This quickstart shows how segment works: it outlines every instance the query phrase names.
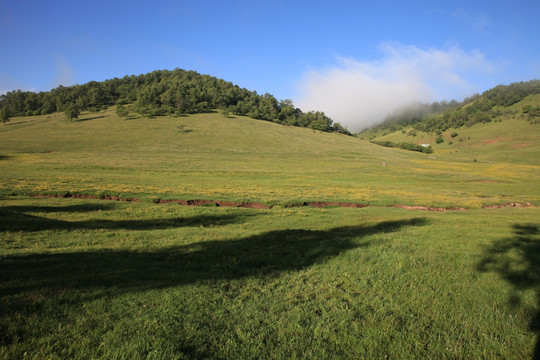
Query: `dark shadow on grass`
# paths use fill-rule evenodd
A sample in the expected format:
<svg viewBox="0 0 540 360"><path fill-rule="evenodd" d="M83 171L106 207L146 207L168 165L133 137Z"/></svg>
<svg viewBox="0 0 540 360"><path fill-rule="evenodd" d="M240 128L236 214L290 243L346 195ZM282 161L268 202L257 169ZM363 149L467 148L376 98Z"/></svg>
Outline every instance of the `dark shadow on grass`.
<svg viewBox="0 0 540 360"><path fill-rule="evenodd" d="M0 232L10 231L13 232L33 232L47 230L65 230L70 231L82 229L87 229L91 230L100 229L150 230L165 229L192 226L220 226L240 222L253 215L248 213L242 214L225 214L213 215L209 214L190 217L183 217L148 219L109 220L101 219L96 219L80 221L66 221L27 213L86 212L100 210L108 210L115 207L111 204L83 204L81 205L76 205L56 207L52 206L11 206L0 208Z"/></svg>
<svg viewBox="0 0 540 360"><path fill-rule="evenodd" d="M24 120L26 121L21 121L13 122L5 124L5 125L9 126L18 125L31 122L30 120Z"/></svg>
<svg viewBox="0 0 540 360"><path fill-rule="evenodd" d="M340 227L322 231L294 229L278 230L231 240L213 240L149 251L107 250L0 257L0 345L5 346L24 341L33 336L44 336L55 337L53 320L44 321L45 325L38 330L10 326L11 323L23 324L25 319L55 316L62 322L64 313L80 313L91 318L92 313L85 313L85 303L102 298L111 299L128 294L189 284L212 286L228 297L241 290L233 288L232 280L253 277L274 277L286 272L296 271L333 258L351 249L368 247L375 244L373 240L366 239L367 235L395 232L406 226L424 226L427 222L422 218L395 221L389 221L367 226L363 225ZM183 339L181 344L176 344L188 358L216 358L216 354L200 346L200 342ZM67 346L63 340L53 340L56 347ZM121 226L133 226L134 222L120 222ZM94 330L83 328L94 336ZM47 350L55 354L55 348ZM57 316L54 309L60 309ZM57 339L62 339L59 333ZM118 224L111 226L118 228Z"/></svg>
<svg viewBox="0 0 540 360"><path fill-rule="evenodd" d="M484 257L478 266L478 270L484 272L498 272L516 291L508 299L510 306L519 307L522 303L521 299L519 295L519 291L531 289L535 291L538 307L540 307L540 234L539 225L535 224L513 224L513 236L498 240L486 249ZM530 325L530 330L536 333L536 342L533 355L533 359L540 359L540 312L536 311L533 316Z"/></svg>
<svg viewBox="0 0 540 360"><path fill-rule="evenodd" d="M26 213L30 212L35 213L52 213L67 212L71 213L76 212L86 212L112 210L117 207L113 204L104 204L84 203L86 204L81 204L62 206L37 206L31 205L27 206L25 205L5 206L0 208L0 212L17 213Z"/></svg>
<svg viewBox="0 0 540 360"><path fill-rule="evenodd" d="M278 230L232 240L215 240L149 251L106 250L0 257L0 282L4 284L0 290L1 296L15 296L25 300L33 297L28 294L54 294L60 291L76 290L78 299L105 291L113 295L200 282L272 276L289 271L296 271L334 257L347 250L370 246L371 242L364 239L367 235L397 231L406 226L422 226L427 223L423 218L383 222L371 226L355 226L339 227L327 230Z"/></svg>
<svg viewBox="0 0 540 360"><path fill-rule="evenodd" d="M102 115L98 116L93 116L89 117L81 118L74 120L77 122L81 122L88 121L92 120L99 119L107 117L106 115Z"/></svg>

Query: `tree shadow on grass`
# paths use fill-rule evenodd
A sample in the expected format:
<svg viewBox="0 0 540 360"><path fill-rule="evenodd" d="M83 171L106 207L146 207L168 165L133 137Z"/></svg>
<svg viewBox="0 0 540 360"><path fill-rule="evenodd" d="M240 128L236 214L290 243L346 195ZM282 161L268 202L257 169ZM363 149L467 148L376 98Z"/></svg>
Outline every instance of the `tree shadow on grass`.
<svg viewBox="0 0 540 360"><path fill-rule="evenodd" d="M17 232L32 232L48 230L64 230L71 231L81 229L101 229L150 230L165 229L192 226L218 226L241 222L254 215L247 213L225 214L207 214L190 217L157 218L153 219L138 219L116 220L95 219L80 221L69 221L28 214L27 213L85 212L114 209L113 204L79 204L81 205L57 206L8 206L0 208L0 232L6 231Z"/></svg>
<svg viewBox="0 0 540 360"><path fill-rule="evenodd" d="M81 118L76 119L75 122L81 122L93 120L104 118L109 116L105 115L100 115L98 116L93 116Z"/></svg>
<svg viewBox="0 0 540 360"><path fill-rule="evenodd" d="M58 206L48 206L26 205L20 205L6 206L0 207L0 212L7 213L26 213L30 212L35 213L56 213L65 212L72 213L99 211L112 210L117 207L113 204L102 204L88 203L79 204Z"/></svg>
<svg viewBox="0 0 540 360"><path fill-rule="evenodd" d="M540 308L540 232L539 225L533 224L513 224L513 236L508 238L500 239L486 249L484 258L478 265L478 270L484 272L497 272L510 284L514 287L515 291L508 299L510 306L521 306L521 299L519 295L519 291L528 290L534 290L537 298L537 303ZM540 312L536 311L531 321L530 326L531 331L535 332L537 337L533 355L533 359L540 359L540 343L538 338L540 337Z"/></svg>
<svg viewBox="0 0 540 360"><path fill-rule="evenodd" d="M26 320L35 323L36 317L59 318L61 323L65 313L84 313L85 303L98 299L113 299L122 295L191 284L217 286L227 292L232 291L229 281L251 277L264 278L278 276L285 272L296 271L329 260L348 250L367 247L375 243L365 237L369 235L395 232L406 226L424 226L427 222L423 217L405 220L381 222L377 224L340 227L324 230L285 229L229 240L213 240L159 249L152 251L106 250L0 257L0 344L7 347L22 341L30 342L29 337L39 337L43 333L52 338L56 329L54 319L36 331L23 327ZM183 338L181 351L195 358L210 358L216 356ZM77 346L67 344L62 340L55 341L56 346ZM120 222L122 227L135 223ZM8 325L21 323L21 327ZM89 332L94 330L82 329Z"/></svg>
<svg viewBox="0 0 540 360"><path fill-rule="evenodd" d="M0 295L14 296L28 299L32 293L53 294L64 289L75 289L80 294L76 297L81 300L84 294L91 297L102 290L118 294L164 288L203 281L230 280L251 277L266 277L289 271L296 271L334 257L347 250L368 246L372 243L362 238L372 234L393 232L407 226L421 226L426 224L426 220L422 218L383 222L370 226L359 225L355 226L339 227L327 230L304 230L296 229L272 231L247 237L230 240L215 240L165 248L153 251L110 250L0 257L0 281L5 285L0 288Z"/></svg>

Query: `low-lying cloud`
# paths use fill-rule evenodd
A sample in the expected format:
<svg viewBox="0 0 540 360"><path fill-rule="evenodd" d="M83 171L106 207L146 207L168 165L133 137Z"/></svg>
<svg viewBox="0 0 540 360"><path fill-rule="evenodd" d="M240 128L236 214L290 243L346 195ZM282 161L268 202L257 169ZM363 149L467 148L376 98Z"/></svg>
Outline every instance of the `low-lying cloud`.
<svg viewBox="0 0 540 360"><path fill-rule="evenodd" d="M383 54L381 61L363 62L348 58L339 58L337 65L319 69L312 69L305 74L299 84L300 96L295 99L295 104L304 110L320 110L352 131L358 131L377 123L394 110L413 102L426 102L455 99L459 100L479 91L479 86L474 80L493 72L496 68L479 51L465 52L456 46L445 49L421 49L415 46L407 46L396 44L387 44L381 47Z"/></svg>

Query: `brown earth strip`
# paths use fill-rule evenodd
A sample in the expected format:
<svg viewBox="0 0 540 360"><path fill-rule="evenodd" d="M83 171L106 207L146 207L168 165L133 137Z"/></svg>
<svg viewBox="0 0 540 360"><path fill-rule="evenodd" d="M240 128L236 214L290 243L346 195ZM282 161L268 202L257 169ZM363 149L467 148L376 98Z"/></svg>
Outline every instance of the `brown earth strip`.
<svg viewBox="0 0 540 360"><path fill-rule="evenodd" d="M509 141L513 139L511 138L498 138L496 139L492 139L482 140L482 144L495 144L502 141Z"/></svg>
<svg viewBox="0 0 540 360"><path fill-rule="evenodd" d="M273 206L262 203L254 202L215 201L202 199L190 200L161 199L153 202L157 204L162 204L175 203L187 206L196 206L213 205L217 207L231 207L261 209L272 209ZM62 198L86 199L107 200L130 202L143 202L139 199L135 198L122 198L114 195L104 196L77 194L28 194L28 196L33 197ZM285 207L303 207L307 206L316 208L333 207L346 207L353 208L378 207L375 205L371 205L359 203L335 202L303 202L289 205ZM399 204L394 204L387 207L399 208L409 210L432 211L442 212L443 211L464 211L468 208L460 207L437 207L415 206ZM483 209L491 209L513 207L535 207L531 202L519 203L513 202L511 203L484 205Z"/></svg>
<svg viewBox="0 0 540 360"><path fill-rule="evenodd" d="M445 208L441 207L431 207L419 206L415 206L401 205L398 204L394 205L390 205L389 207L399 208L409 210L413 210L434 211L463 211L468 209L461 207L449 207Z"/></svg>
<svg viewBox="0 0 540 360"><path fill-rule="evenodd" d="M157 200L155 203L159 204L176 203L183 205L190 206L199 206L208 205L212 204L218 207L235 207L246 208L265 209L269 209L272 207L262 203L250 202L240 202L224 201L202 200Z"/></svg>
<svg viewBox="0 0 540 360"><path fill-rule="evenodd" d="M482 207L485 209L503 208L512 207L534 207L534 205L529 202L525 202L527 203L512 203L498 204L486 205Z"/></svg>
<svg viewBox="0 0 540 360"><path fill-rule="evenodd" d="M303 202L301 203L294 204L287 206L290 207L301 207L308 206L318 208L322 208L332 206L341 207L362 208L370 206L366 204L357 203L335 202Z"/></svg>
<svg viewBox="0 0 540 360"><path fill-rule="evenodd" d="M517 149L523 148L526 147L536 145L533 143L523 143L521 144L516 144L512 145L512 148Z"/></svg>

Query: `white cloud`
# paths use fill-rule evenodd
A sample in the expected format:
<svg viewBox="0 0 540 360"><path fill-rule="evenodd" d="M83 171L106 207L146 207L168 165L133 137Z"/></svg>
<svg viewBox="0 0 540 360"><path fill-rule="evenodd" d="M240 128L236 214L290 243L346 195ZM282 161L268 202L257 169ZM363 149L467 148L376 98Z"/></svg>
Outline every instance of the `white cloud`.
<svg viewBox="0 0 540 360"><path fill-rule="evenodd" d="M295 103L304 110L321 110L333 119L348 127L352 131L357 131L381 121L385 116L397 108L415 101L427 102L441 100L461 99L478 91L478 85L469 79L495 71L495 66L485 59L482 53L476 51L466 52L455 46L444 49L421 49L415 46L406 46L398 44L386 44L380 47L384 56L381 60L370 62L362 62L354 59L338 58L338 65L308 71L299 83L300 96L295 99Z"/></svg>

